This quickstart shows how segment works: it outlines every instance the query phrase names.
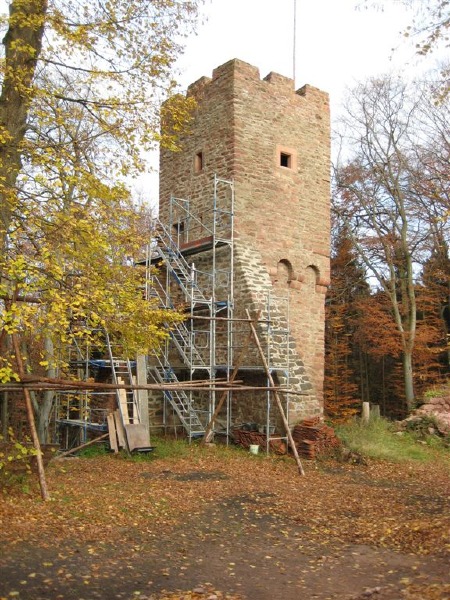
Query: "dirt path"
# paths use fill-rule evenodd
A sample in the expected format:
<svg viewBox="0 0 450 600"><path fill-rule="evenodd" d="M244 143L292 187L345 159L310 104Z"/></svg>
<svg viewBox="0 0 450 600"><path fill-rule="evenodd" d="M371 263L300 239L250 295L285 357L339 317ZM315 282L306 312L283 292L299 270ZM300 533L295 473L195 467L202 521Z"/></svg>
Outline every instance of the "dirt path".
<svg viewBox="0 0 450 600"><path fill-rule="evenodd" d="M171 465L171 470L161 469L162 464L128 465L122 463L115 475L122 483L120 489L125 498L146 497L163 498L163 508L150 527L134 506L129 506L120 520L105 516L120 511L124 503L111 507L108 481L98 479L107 464L84 460L56 467L53 473L53 493L59 499L40 508L30 498L26 504L29 513L22 519L16 518L23 510L22 500L17 500L16 514L11 510L0 561L0 598L31 600L153 599L159 597L162 590L197 590L185 598L215 598L214 589L251 600L354 599L399 600L405 598L450 599L449 557L441 547L422 555L381 546L382 540L374 538L374 543L355 543L355 538L361 537L356 530L354 537L345 526L346 541L341 531L333 530L332 506L319 523L313 509L309 511L311 522L293 515L287 498L280 491L280 484L289 484L290 478L280 480L287 470L260 461L252 463L256 470L262 469L262 478L247 470L247 478L240 462L223 467L212 457L196 464L180 461ZM65 477L69 486L93 474L101 493L95 522L82 520L87 506L77 507L76 498L58 495L58 486ZM401 494L407 506L420 501L429 526L436 518L442 524L441 501L435 490L423 489L418 480L413 486L409 476L410 490ZM328 474L309 473L310 485L303 481L300 486L305 493L295 498L298 504L319 503L317 484ZM355 469L333 476L326 484L340 485L342 510L351 505L344 482L349 474L351 480L367 477L367 472ZM358 484L358 489L373 497L381 493L372 476L370 486ZM182 514L182 519L174 517L171 506L175 499ZM445 494L445 479L436 486ZM380 481L386 489L385 471ZM416 498L418 489L422 490L422 499ZM392 501L387 493L385 501Z"/></svg>

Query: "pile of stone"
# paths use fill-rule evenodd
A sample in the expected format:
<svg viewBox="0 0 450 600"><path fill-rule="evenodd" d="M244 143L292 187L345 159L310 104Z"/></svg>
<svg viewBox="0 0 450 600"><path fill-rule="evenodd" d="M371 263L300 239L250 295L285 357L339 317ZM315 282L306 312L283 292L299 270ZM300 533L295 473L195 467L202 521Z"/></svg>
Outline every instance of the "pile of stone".
<svg viewBox="0 0 450 600"><path fill-rule="evenodd" d="M309 418L304 420L294 427L292 434L299 456L310 460L314 460L321 455L329 454L341 445L333 429L321 421L320 417Z"/></svg>
<svg viewBox="0 0 450 600"><path fill-rule="evenodd" d="M427 398L424 404L410 415L406 421L410 421L419 420L423 417L432 417L440 434L444 436L450 434L450 387L448 387L436 393L434 397Z"/></svg>

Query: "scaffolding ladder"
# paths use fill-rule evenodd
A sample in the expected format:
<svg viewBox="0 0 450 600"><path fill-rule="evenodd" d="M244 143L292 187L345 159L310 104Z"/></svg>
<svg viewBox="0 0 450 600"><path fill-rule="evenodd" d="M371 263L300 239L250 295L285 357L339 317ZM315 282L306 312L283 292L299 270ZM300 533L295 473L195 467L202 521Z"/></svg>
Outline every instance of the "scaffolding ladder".
<svg viewBox="0 0 450 600"><path fill-rule="evenodd" d="M105 330L105 340L113 382L116 386L115 390L116 400L122 426L125 433L123 442L127 451L140 450L142 451L150 448L150 441L148 428L141 422L141 418L139 401L137 390L132 388L136 382L133 374L131 361L127 358L122 358L123 354L119 345L113 345L107 332ZM119 350L119 356L115 356L115 349ZM110 431L110 437L114 432Z"/></svg>
<svg viewBox="0 0 450 600"><path fill-rule="evenodd" d="M178 303L184 303L189 321L169 327L169 340L163 348L163 357L156 357L150 371L156 382L175 384L179 381L179 370L188 372L189 381L195 380L194 374L201 371L207 374L209 379L214 380L219 367L222 371L224 362L229 365L226 369L227 380L230 375L232 362L232 326L227 324L227 346L218 348L216 342L216 318L220 312L226 310L227 317L232 318L233 302L233 224L234 182L214 176L214 193L212 210L199 216L191 212L190 201L174 197L170 199L168 218L165 224L155 219L147 256L146 298L155 300L164 308L175 309ZM215 392L213 388L209 393L209 404L207 410L199 411L194 408L194 397L197 392L164 392L164 398L173 409L190 439L203 434L215 407ZM185 259L197 254L202 256L204 252L211 252L211 259L203 271ZM155 274L155 266L165 267L165 273ZM225 298L221 297L224 289L228 291ZM204 320L195 320L200 314ZM205 424L201 424L203 411ZM222 251L219 261L218 248ZM186 381L186 372L182 381Z"/></svg>

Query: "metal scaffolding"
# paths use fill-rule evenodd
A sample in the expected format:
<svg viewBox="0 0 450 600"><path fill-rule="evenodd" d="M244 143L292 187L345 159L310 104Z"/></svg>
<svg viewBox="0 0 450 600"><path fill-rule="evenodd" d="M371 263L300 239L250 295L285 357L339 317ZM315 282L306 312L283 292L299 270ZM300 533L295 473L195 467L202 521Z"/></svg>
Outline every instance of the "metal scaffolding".
<svg viewBox="0 0 450 600"><path fill-rule="evenodd" d="M212 435L224 435L228 444L235 429L242 425L242 407L231 385L236 375L250 384L253 395L265 403L265 418L258 423L244 423L265 435L266 452L273 440L287 440L286 436L275 433L278 414L273 395L273 380L285 389L289 389L292 347L289 328L289 297L268 288L264 291L251 290L250 296L245 298L235 292L234 183L215 176L212 187L212 201L198 213L198 202L172 197L167 208L165 222L154 219L145 259L134 263L145 267L145 297L159 308L182 310L185 315L184 321L168 327L169 334L162 348L148 357L148 378L163 387L162 424L152 419L151 427L168 429L171 418L174 427L182 426L189 440L204 437L213 416ZM66 449L87 442L88 432L107 432L113 409L120 422L127 451L146 446L138 394L132 387L136 382L136 362L125 356L122 349L110 340L107 332L102 331L100 336L104 342L101 351L94 354L89 343L82 345L74 339L73 345L64 348L65 375L80 381L92 379L110 380L117 386L114 391L70 390L57 392L55 437ZM252 349L246 308L258 314L258 336L264 348L264 369L256 351ZM218 402L215 383L231 384L223 404L223 391ZM289 415L289 395L285 394L284 412ZM206 387L202 390L192 384L201 380L206 381Z"/></svg>
<svg viewBox="0 0 450 600"><path fill-rule="evenodd" d="M107 431L107 418L108 410L105 406L105 400L112 392L86 390L58 390L55 394L55 411L53 441L60 444L63 449L70 449L86 442L88 438L88 433L103 433ZM86 381L90 378L95 378L105 362L97 359L92 353L91 345L87 342L81 343L74 337L71 344L61 346L59 363L66 366L59 367L58 378L64 373L65 377L80 381Z"/></svg>
<svg viewBox="0 0 450 600"><path fill-rule="evenodd" d="M121 446L129 452L135 449L142 451L150 446L147 429L141 420L141 411L137 390L132 388L136 383L136 361L127 358L120 344L112 343L106 330L97 330L97 344L102 346L93 351L92 340L87 339L82 345L73 335L73 344L61 347L60 365L65 365L63 373L66 379L81 382L109 380L115 386L113 390L60 389L56 392L54 440L67 450L86 443L89 433L95 434L109 432L110 440L114 438L116 427L110 416L115 415L117 427L121 429Z"/></svg>
<svg viewBox="0 0 450 600"><path fill-rule="evenodd" d="M151 356L149 370L151 378L158 383L191 382L203 377L213 381L219 378L229 382L234 369L242 338L248 336L248 320L235 318L234 227L234 183L214 176L211 206L198 213L198 202L172 197L166 211L166 222L155 220L145 263L147 270L146 295L148 299L157 299L161 307L172 309L183 306L187 319L173 328L161 352ZM266 348L266 358L272 373L283 380L283 386L289 386L289 297L276 301L268 294L258 296L251 294L262 314L259 324ZM211 389L206 395L186 389L178 392L164 391L163 426L168 427L167 418L170 408L176 414L189 439L203 436L216 407L215 390ZM272 437L274 429L274 411L272 405L271 392L267 391L266 423L262 427L267 436L267 451ZM222 431L228 440L236 423L232 410L233 391L227 394L225 422ZM261 365L255 364L242 364L239 368L241 373L262 373ZM276 339L276 353L271 347Z"/></svg>

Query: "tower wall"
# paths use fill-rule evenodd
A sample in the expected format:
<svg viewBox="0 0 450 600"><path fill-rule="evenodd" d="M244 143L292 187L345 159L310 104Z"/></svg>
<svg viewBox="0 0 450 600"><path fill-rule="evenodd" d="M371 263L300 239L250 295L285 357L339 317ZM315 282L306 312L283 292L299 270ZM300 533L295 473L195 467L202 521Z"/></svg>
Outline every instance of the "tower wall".
<svg viewBox="0 0 450 600"><path fill-rule="evenodd" d="M258 296L270 292L273 299L273 314L282 314L282 303L276 300L289 294L291 340L290 347L290 362L294 367L290 385L307 395L293 398L291 409L293 419L318 413L322 411L324 360L324 300L329 278L330 137L329 103L327 94L308 85L295 92L293 80L274 73L261 80L258 69L242 61L232 60L214 70L212 79L204 77L189 87L188 94L195 97L197 106L189 134L181 136L179 152L161 151L160 172L160 219L164 222L168 217L170 196L190 199L191 210L207 223L211 211L212 179L214 175L235 181L234 227L236 246L234 269L236 316L245 316L245 307L258 305ZM276 362L276 347L273 353Z"/></svg>

